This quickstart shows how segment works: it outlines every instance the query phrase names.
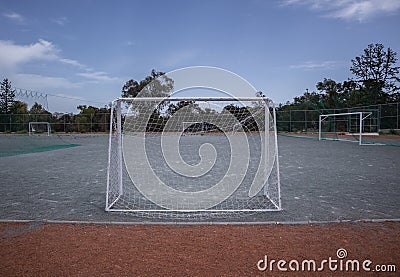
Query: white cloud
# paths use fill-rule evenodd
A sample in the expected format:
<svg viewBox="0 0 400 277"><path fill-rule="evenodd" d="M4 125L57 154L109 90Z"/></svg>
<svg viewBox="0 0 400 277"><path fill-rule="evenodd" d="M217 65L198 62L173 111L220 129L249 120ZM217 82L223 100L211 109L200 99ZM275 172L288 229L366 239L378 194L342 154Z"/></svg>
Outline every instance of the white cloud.
<svg viewBox="0 0 400 277"><path fill-rule="evenodd" d="M362 22L374 17L391 15L400 12L400 0L340 0L336 1L324 0L283 0L282 3L285 6L298 6L300 5L307 6L311 9L322 13L323 17L328 17L349 20L355 20Z"/></svg>
<svg viewBox="0 0 400 277"><path fill-rule="evenodd" d="M294 69L316 70L327 69L332 69L338 66L339 64L338 62L332 61L315 62L311 61L308 61L301 64L295 65L290 65L289 68Z"/></svg>
<svg viewBox="0 0 400 277"><path fill-rule="evenodd" d="M36 60L54 60L58 58L58 53L59 51L51 42L41 39L36 43L28 45L19 45L15 44L11 41L4 41L0 40L0 68L15 68L22 64L24 64Z"/></svg>
<svg viewBox="0 0 400 277"><path fill-rule="evenodd" d="M77 67L87 69L87 67L79 62L75 60L70 59L60 58L59 61L65 64L71 65Z"/></svg>
<svg viewBox="0 0 400 277"><path fill-rule="evenodd" d="M21 15L17 13L13 12L8 12L10 13L3 13L3 16L13 21L13 22L21 24L25 22L25 18Z"/></svg>
<svg viewBox="0 0 400 277"><path fill-rule="evenodd" d="M52 20L53 22L61 26L64 26L67 22L68 21L67 17L58 17L60 18L56 18Z"/></svg>
<svg viewBox="0 0 400 277"><path fill-rule="evenodd" d="M72 66L84 71L84 72L76 74L87 79L106 82L115 81L120 81L119 78L111 77L105 72L95 72L90 68L76 60L72 59L64 58L60 56L60 50L51 42L39 38L38 42L28 45L18 45L11 41L4 41L0 40L0 71L9 74L13 74L20 77L23 75L22 66L27 63L36 62L50 61L59 65L59 63ZM33 84L36 84L37 80L42 79L45 84L50 84L48 85L53 88L52 84L57 84L63 87L69 87L73 84L64 78L47 77L39 74L25 74L27 78L32 80ZM52 66L50 63L48 66ZM26 86L30 88L32 86Z"/></svg>
<svg viewBox="0 0 400 277"><path fill-rule="evenodd" d="M70 81L62 77L53 77L36 74L28 74L19 73L10 77L16 80L15 82L16 86L33 90L43 91L55 89L67 89L78 88L79 84Z"/></svg>
<svg viewBox="0 0 400 277"><path fill-rule="evenodd" d="M60 49L50 41L40 39L36 42L31 44L18 44L12 41L0 40L0 77L9 79L14 87L23 88L44 93L50 93L49 95L60 91L66 95L86 95L89 100L95 84L100 84L95 92L101 92L105 99L115 97L115 95L108 95L108 91L118 91L122 82L119 78L113 77L105 72L97 71L91 68L77 60L63 57ZM69 111L76 110L77 104L85 103L80 96L80 101L66 101L67 98L53 97L51 101L51 111ZM102 101L95 102L90 102L103 106L105 105Z"/></svg>
<svg viewBox="0 0 400 277"><path fill-rule="evenodd" d="M108 76L107 73L103 72L88 72L90 71L82 73L77 73L77 75L83 77L97 81L107 81L105 82L116 81L121 82L121 80L119 78L113 77Z"/></svg>
<svg viewBox="0 0 400 277"><path fill-rule="evenodd" d="M76 100L87 102L88 100L82 97L73 96L61 93L58 93L50 96L54 97L58 97L67 99Z"/></svg>
<svg viewBox="0 0 400 277"><path fill-rule="evenodd" d="M86 72L82 72L75 74L78 76L83 77L90 80L101 81L108 82L112 81L116 81L121 82L119 78L107 76L109 75L105 72L97 72L76 60L61 58L63 59L59 59L60 62L80 68L84 70Z"/></svg>

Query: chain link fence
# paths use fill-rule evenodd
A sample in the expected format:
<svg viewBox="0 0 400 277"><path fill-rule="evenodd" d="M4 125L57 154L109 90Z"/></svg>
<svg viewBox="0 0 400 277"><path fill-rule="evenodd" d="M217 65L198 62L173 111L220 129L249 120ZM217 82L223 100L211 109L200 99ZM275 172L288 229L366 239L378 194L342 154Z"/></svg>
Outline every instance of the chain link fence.
<svg viewBox="0 0 400 277"><path fill-rule="evenodd" d="M386 104L382 104L350 108L338 109L326 109L321 112L314 110L277 110L277 128L279 132L292 132L311 133L318 132L319 116L321 114L350 113L348 112L371 112L374 122L373 124L377 126L377 130L383 131L398 130L400 129L400 103L390 103Z"/></svg>
<svg viewBox="0 0 400 277"><path fill-rule="evenodd" d="M57 113L52 114L0 114L0 132L7 133L28 133L29 122L50 122L52 132L73 133L109 132L109 127L110 113L79 114L75 115L71 113L67 114ZM277 110L277 128L279 132L298 132L309 133L318 132L318 124L320 112L315 110ZM388 131L400 129L400 103L391 103L387 104L382 104L360 107L340 109L323 110L323 114L353 112L371 112L378 130Z"/></svg>
<svg viewBox="0 0 400 277"><path fill-rule="evenodd" d="M71 133L76 133L109 132L110 113L82 114L75 115L73 114L67 114L55 113L53 114L0 114L0 132L7 133L28 133L29 122L50 122L52 132Z"/></svg>

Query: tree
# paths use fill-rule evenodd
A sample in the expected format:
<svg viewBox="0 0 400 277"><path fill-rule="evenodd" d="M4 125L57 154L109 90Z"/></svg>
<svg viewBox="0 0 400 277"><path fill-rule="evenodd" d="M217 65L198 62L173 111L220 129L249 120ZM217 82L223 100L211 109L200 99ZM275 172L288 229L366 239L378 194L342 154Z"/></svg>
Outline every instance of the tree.
<svg viewBox="0 0 400 277"><path fill-rule="evenodd" d="M326 79L325 77L324 81L320 82L317 83L316 88L320 91L324 93L323 96L323 100L322 102L324 106L324 108L333 109L341 108L343 106L342 93L342 84L335 81L331 79Z"/></svg>
<svg viewBox="0 0 400 277"><path fill-rule="evenodd" d="M11 112L11 107L14 101L15 95L15 89L12 89L11 83L7 78L2 81L0 89L0 113L7 114Z"/></svg>
<svg viewBox="0 0 400 277"><path fill-rule="evenodd" d="M197 104L193 101L180 101L176 104L172 104L174 103L169 104L167 109L166 111L167 115L171 116L178 111L184 107L189 106L191 106L191 112L195 114L199 114L201 111L201 109L198 104Z"/></svg>
<svg viewBox="0 0 400 277"><path fill-rule="evenodd" d="M35 102L32 106L29 112L30 116L29 117L29 121L32 122L50 122L52 117L50 112L46 111L40 103Z"/></svg>
<svg viewBox="0 0 400 277"><path fill-rule="evenodd" d="M138 82L132 79L125 83L122 89L122 97L159 97L163 98L168 96L172 90L174 83L172 79L168 77L162 72L158 72L153 69L149 77L148 75L145 79ZM162 130L161 126L165 125L165 118L162 117L160 111L169 104L168 101L165 101L161 103L147 102L131 103L130 107L131 111L143 112L147 112L152 111L152 114L150 115L149 122L148 126L153 126L148 131Z"/></svg>
<svg viewBox="0 0 400 277"><path fill-rule="evenodd" d="M89 107L85 105L78 105L80 106L76 106L78 107L76 108L80 110L80 114L94 114L98 109L97 107L89 106Z"/></svg>
<svg viewBox="0 0 400 277"><path fill-rule="evenodd" d="M49 114L49 112L44 109L42 105L36 102L32 105L32 106L30 110L30 114Z"/></svg>
<svg viewBox="0 0 400 277"><path fill-rule="evenodd" d="M11 106L10 109L10 113L13 114L28 114L28 107L27 103L20 101L14 101Z"/></svg>
<svg viewBox="0 0 400 277"><path fill-rule="evenodd" d="M109 113L110 113L110 109L106 108L100 108L92 106L80 105L76 108L80 110L79 114L75 115L74 119L78 124L79 130L77 131L84 132L104 132L108 131L108 126L107 122Z"/></svg>
<svg viewBox="0 0 400 277"><path fill-rule="evenodd" d="M396 65L397 59L397 53L390 48L385 51L383 44L369 44L361 56L357 56L356 58L351 60L352 64L350 71L354 74L362 92L365 94L364 101L370 102L361 104L378 104L387 102L388 98L397 94L399 90L398 84L400 80L398 76L400 67Z"/></svg>
<svg viewBox="0 0 400 277"><path fill-rule="evenodd" d="M258 131L257 124L252 113L249 111L249 107L240 107L236 105L232 104L230 104L222 108L232 114L241 124L244 130L247 131Z"/></svg>
<svg viewBox="0 0 400 277"><path fill-rule="evenodd" d="M305 93L302 96L294 98L294 102L292 104L288 103L284 106L280 107L281 110L293 109L304 110L320 110L320 104L323 100L323 95L315 92L310 92L309 93L308 88Z"/></svg>
<svg viewBox="0 0 400 277"><path fill-rule="evenodd" d="M10 114L12 114L12 116L10 115L11 120L9 121L12 122L11 131L26 131L27 126L27 122L26 121L28 117L27 118L28 110L28 104L24 102L20 101L14 101L11 106L10 109Z"/></svg>
<svg viewBox="0 0 400 277"><path fill-rule="evenodd" d="M122 97L137 97L140 92L140 97L166 97L173 88L173 80L165 76L165 73L161 72L158 72L153 69L149 77L148 75L145 79L138 82L132 79L125 83L122 89Z"/></svg>

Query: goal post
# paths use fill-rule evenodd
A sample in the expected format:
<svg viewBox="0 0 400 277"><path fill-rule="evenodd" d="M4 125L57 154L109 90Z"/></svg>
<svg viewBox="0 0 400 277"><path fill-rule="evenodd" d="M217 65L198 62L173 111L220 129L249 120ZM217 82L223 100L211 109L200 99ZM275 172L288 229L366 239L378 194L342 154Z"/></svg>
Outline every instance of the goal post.
<svg viewBox="0 0 400 277"><path fill-rule="evenodd" d="M29 130L29 132L28 130L30 136L33 135L41 135L43 134L49 136L51 135L51 126L49 122L29 122L28 126Z"/></svg>
<svg viewBox="0 0 400 277"><path fill-rule="evenodd" d="M367 143L365 139L368 137L378 135L378 125L373 115L373 112L359 111L361 112L333 113L335 114L321 114L319 117L319 140L328 140L347 141L356 142L360 145L372 144L371 143Z"/></svg>
<svg viewBox="0 0 400 277"><path fill-rule="evenodd" d="M168 97L166 98L120 98L112 101L108 157L106 205L106 211L133 212L139 215L153 216L158 215L170 215L181 217L209 214L227 215L241 213L281 210L280 185L275 108L271 100L259 97L241 98L188 98ZM185 137L185 133L196 134Z"/></svg>

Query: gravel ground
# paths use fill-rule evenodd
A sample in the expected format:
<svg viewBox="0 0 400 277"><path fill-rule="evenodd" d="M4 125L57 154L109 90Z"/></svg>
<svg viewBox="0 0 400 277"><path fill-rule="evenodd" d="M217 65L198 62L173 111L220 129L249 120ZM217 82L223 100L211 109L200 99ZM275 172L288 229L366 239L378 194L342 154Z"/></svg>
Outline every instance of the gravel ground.
<svg viewBox="0 0 400 277"><path fill-rule="evenodd" d="M400 147L388 146L360 146L354 143L296 138L278 136L280 160L282 211L261 213L239 218L215 219L215 221L266 222L283 222L287 223L306 222L374 220L400 218ZM105 205L108 135L74 135L55 138L60 140L60 144L70 144L76 147L39 152L0 157L0 193L2 197L0 203L0 220L5 221L10 220L116 222L134 222L151 221L162 222L162 219L143 218L124 214L104 212ZM0 141L8 141L8 145L13 145L14 136L3 136ZM29 144L29 136L25 137Z"/></svg>

